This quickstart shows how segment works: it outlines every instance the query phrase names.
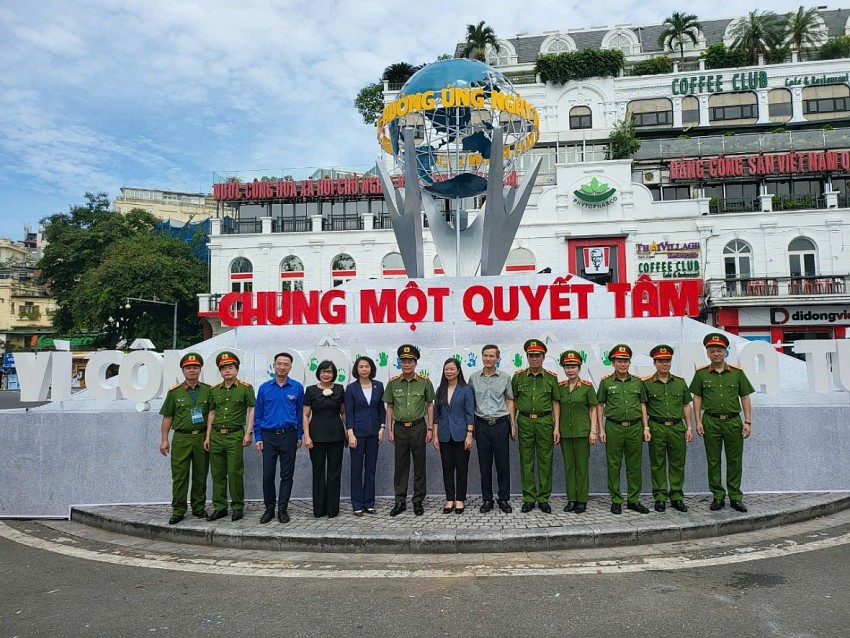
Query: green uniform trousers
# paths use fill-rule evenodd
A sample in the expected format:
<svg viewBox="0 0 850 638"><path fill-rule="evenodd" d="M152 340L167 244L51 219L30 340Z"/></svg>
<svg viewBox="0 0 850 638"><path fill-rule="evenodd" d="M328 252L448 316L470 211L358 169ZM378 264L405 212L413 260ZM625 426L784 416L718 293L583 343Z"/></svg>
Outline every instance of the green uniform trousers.
<svg viewBox="0 0 850 638"><path fill-rule="evenodd" d="M641 421L625 427L616 422L606 420L605 428L606 436L606 448L608 479L608 488L612 503L622 503L624 499L620 489L620 478L622 462L625 456L627 487L627 503L639 503L641 488L642 476L641 472L642 464L643 431Z"/></svg>
<svg viewBox="0 0 850 638"><path fill-rule="evenodd" d="M394 479L395 502L405 502L407 497L411 457L413 462L413 490L412 503L421 504L426 496L427 491L426 470L426 426L423 420L420 424L405 428L400 422L393 423L393 430L395 442L394 458L395 462Z"/></svg>
<svg viewBox="0 0 850 638"><path fill-rule="evenodd" d="M588 436L571 438L561 438L560 445L564 463L567 501L587 503L589 492L589 468L590 444Z"/></svg>
<svg viewBox="0 0 850 638"><path fill-rule="evenodd" d="M683 501L684 474L686 457L686 426L681 420L671 426L666 426L649 420L651 439L649 443L649 456L650 460L652 489L654 500L659 501L666 501L668 497L672 501Z"/></svg>
<svg viewBox="0 0 850 638"><path fill-rule="evenodd" d="M518 419L518 436L520 463L520 470L523 498L523 502L549 502L552 491L552 467L554 443L554 424L551 418L533 419L520 415ZM535 478L535 462L537 470L537 475Z"/></svg>
<svg viewBox="0 0 850 638"><path fill-rule="evenodd" d="M228 486L233 510L244 510L244 466L242 441L244 436L244 430L223 434L213 429L210 435L209 463L212 480L212 497L213 509L218 511L227 509Z"/></svg>
<svg viewBox="0 0 850 638"><path fill-rule="evenodd" d="M173 487L172 492L172 514L176 516L184 516L187 511L187 496L189 492L190 474L191 469L191 508L193 512L205 510L206 494L206 485L208 469L208 455L203 446L204 435L203 430L195 435L179 433L175 431L172 436L171 447L171 463Z"/></svg>
<svg viewBox="0 0 850 638"><path fill-rule="evenodd" d="M722 420L703 414L704 442L707 460L709 488L715 499L721 500L725 498L727 491L723 489L721 463L721 458L724 447L726 460L728 497L733 500L743 500L743 494L740 488L742 475L742 462L744 442L742 429L743 425L740 416L726 420Z"/></svg>

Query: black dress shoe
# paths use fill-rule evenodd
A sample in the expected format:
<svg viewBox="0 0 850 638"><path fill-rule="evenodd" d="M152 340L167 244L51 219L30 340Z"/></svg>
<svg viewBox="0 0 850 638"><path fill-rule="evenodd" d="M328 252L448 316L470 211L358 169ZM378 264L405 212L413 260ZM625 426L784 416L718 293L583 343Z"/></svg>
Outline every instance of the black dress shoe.
<svg viewBox="0 0 850 638"><path fill-rule="evenodd" d="M454 511L456 515L457 514L463 514L465 511L465 507L459 508L455 507Z"/></svg>
<svg viewBox="0 0 850 638"><path fill-rule="evenodd" d="M266 510L260 519L260 524L266 524L270 522L274 519L274 509L269 509L271 510Z"/></svg>
<svg viewBox="0 0 850 638"><path fill-rule="evenodd" d="M499 500L498 505L500 509L503 513L510 514L513 510L511 504L506 500Z"/></svg>
<svg viewBox="0 0 850 638"><path fill-rule="evenodd" d="M564 508L565 513L566 512L571 512L575 511L576 506L577 502L572 501L568 501Z"/></svg>
<svg viewBox="0 0 850 638"><path fill-rule="evenodd" d="M424 513L424 506L420 503L414 503L413 506L414 514L417 516L422 516Z"/></svg>
<svg viewBox="0 0 850 638"><path fill-rule="evenodd" d="M585 512L587 507L585 502L576 502L573 512L577 514L580 514Z"/></svg>
<svg viewBox="0 0 850 638"><path fill-rule="evenodd" d="M654 504L654 508L656 512L660 512L662 513L666 511L666 505L665 501L656 500Z"/></svg>
<svg viewBox="0 0 850 638"><path fill-rule="evenodd" d="M725 499L713 499L709 509L712 511L718 511L725 506Z"/></svg>
<svg viewBox="0 0 850 638"><path fill-rule="evenodd" d="M552 511L550 504L547 502L539 502L538 505L539 509L545 513L550 514Z"/></svg>
<svg viewBox="0 0 850 638"><path fill-rule="evenodd" d="M484 500L481 506L480 507L480 512L482 513L486 513L490 512L493 508L494 502L491 500Z"/></svg>
<svg viewBox="0 0 850 638"><path fill-rule="evenodd" d="M396 502L391 511L389 516L394 517L400 514L406 510L406 502Z"/></svg>
<svg viewBox="0 0 850 638"><path fill-rule="evenodd" d="M744 513L748 511L746 506L744 505L742 501L734 500L730 500L730 504L732 508L739 512Z"/></svg>
<svg viewBox="0 0 850 638"><path fill-rule="evenodd" d="M649 509L647 508L639 502L634 503L627 503L626 507L630 510L643 514L649 513Z"/></svg>
<svg viewBox="0 0 850 638"><path fill-rule="evenodd" d="M442 510L444 514L450 514L454 509L454 504L450 505L452 506L445 506ZM484 511L483 506L482 507L482 511Z"/></svg>
<svg viewBox="0 0 850 638"><path fill-rule="evenodd" d="M671 501L671 506L675 509L680 512L688 512L688 506L684 502L680 500Z"/></svg>
<svg viewBox="0 0 850 638"><path fill-rule="evenodd" d="M211 522L227 516L228 512L225 508L225 510L215 510L207 517L207 521Z"/></svg>
<svg viewBox="0 0 850 638"><path fill-rule="evenodd" d="M175 515L171 516L168 522L169 525L174 525L179 523L184 519L184 515Z"/></svg>
<svg viewBox="0 0 850 638"><path fill-rule="evenodd" d="M193 511L192 514L194 517L201 518L207 518L208 514L206 510L205 509L201 510Z"/></svg>
<svg viewBox="0 0 850 638"><path fill-rule="evenodd" d="M244 515L244 514L243 510L233 510L232 515L231 517L233 522L243 519Z"/></svg>
<svg viewBox="0 0 850 638"><path fill-rule="evenodd" d="M620 503L612 503L611 506L610 510L612 514L614 514L618 515L622 513L622 507Z"/></svg>
<svg viewBox="0 0 850 638"><path fill-rule="evenodd" d="M285 524L290 522L290 516L289 516L287 511L282 511L278 513L278 520L281 524Z"/></svg>
<svg viewBox="0 0 850 638"><path fill-rule="evenodd" d="M521 507L521 511L522 513L526 513L531 512L534 508L536 503L532 502L523 502L522 506Z"/></svg>

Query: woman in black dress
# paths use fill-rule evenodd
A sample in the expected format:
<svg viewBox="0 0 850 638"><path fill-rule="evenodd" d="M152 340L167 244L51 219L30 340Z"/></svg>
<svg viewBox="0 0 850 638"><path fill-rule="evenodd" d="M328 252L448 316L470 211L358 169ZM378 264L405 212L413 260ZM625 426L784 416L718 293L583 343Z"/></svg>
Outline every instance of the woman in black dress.
<svg viewBox="0 0 850 638"><path fill-rule="evenodd" d="M337 368L332 361L326 360L319 363L316 370L317 384L307 387L305 391L303 414L303 441L310 454L313 471L313 509L315 518L326 516L333 518L339 514L341 474L345 435L345 427L344 390L342 385L335 383L337 376Z"/></svg>

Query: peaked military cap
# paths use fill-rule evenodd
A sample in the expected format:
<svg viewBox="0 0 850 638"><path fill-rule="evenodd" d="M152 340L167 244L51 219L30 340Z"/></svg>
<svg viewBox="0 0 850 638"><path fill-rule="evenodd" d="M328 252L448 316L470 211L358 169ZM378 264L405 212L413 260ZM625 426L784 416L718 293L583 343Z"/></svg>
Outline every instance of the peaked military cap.
<svg viewBox="0 0 850 638"><path fill-rule="evenodd" d="M672 347L664 344L660 344L651 349L650 354L651 359L672 359L674 351Z"/></svg>
<svg viewBox="0 0 850 638"><path fill-rule="evenodd" d="M240 362L239 358L235 354L231 352L225 351L217 355L216 360L216 365L219 369L224 366L232 364L238 366L239 368Z"/></svg>
<svg viewBox="0 0 850 638"><path fill-rule="evenodd" d="M398 348L397 352L397 356L401 359L410 358L418 361L420 358L420 353L419 349L414 346L410 344L404 344Z"/></svg>
<svg viewBox="0 0 850 638"><path fill-rule="evenodd" d="M624 344L616 344L611 350L609 354L609 359L632 359L632 350L628 345Z"/></svg>
<svg viewBox="0 0 850 638"><path fill-rule="evenodd" d="M559 360L561 366L571 365L575 365L582 366L582 358L579 352L572 350L567 350L560 355Z"/></svg>
<svg viewBox="0 0 850 638"><path fill-rule="evenodd" d="M547 352L547 348L545 344L541 341L536 339L530 339L525 342L524 346L524 350L527 354L532 353L540 353L544 354Z"/></svg>
<svg viewBox="0 0 850 638"><path fill-rule="evenodd" d="M707 347L715 346L724 347L724 348L729 346L729 342L728 338L724 335L719 333L711 333L706 335L703 341L704 346Z"/></svg>
<svg viewBox="0 0 850 638"><path fill-rule="evenodd" d="M192 352L184 354L180 361L180 367L191 366L193 365L201 367L203 366L203 358L198 353Z"/></svg>

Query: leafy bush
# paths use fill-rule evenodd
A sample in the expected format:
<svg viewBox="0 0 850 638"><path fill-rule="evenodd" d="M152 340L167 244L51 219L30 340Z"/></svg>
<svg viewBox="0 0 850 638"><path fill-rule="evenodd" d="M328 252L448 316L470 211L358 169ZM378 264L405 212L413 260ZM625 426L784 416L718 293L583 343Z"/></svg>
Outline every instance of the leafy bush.
<svg viewBox="0 0 850 638"><path fill-rule="evenodd" d="M629 159L640 148L641 142L637 137L635 131L634 121L632 117L628 117L616 125L611 131L609 135L609 146L606 155L606 159L616 160L619 159Z"/></svg>
<svg viewBox="0 0 850 638"><path fill-rule="evenodd" d="M671 73L673 68L673 62L666 56L658 56L638 62L631 67L631 75L635 76L648 75L654 75Z"/></svg>
<svg viewBox="0 0 850 638"><path fill-rule="evenodd" d="M820 55L821 59L838 59L850 57L850 36L840 36L829 40L822 45L820 49Z"/></svg>
<svg viewBox="0 0 850 638"><path fill-rule="evenodd" d="M613 50L584 49L580 51L554 54L545 54L538 56L535 65L535 73L539 75L543 83L564 84L572 80L584 79L590 77L610 77L618 75L624 64L625 59L621 50Z"/></svg>
<svg viewBox="0 0 850 638"><path fill-rule="evenodd" d="M706 69L710 69L733 68L747 65L747 61L745 52L737 50L730 50L722 43L717 43L708 46L702 56L705 60L705 65Z"/></svg>

